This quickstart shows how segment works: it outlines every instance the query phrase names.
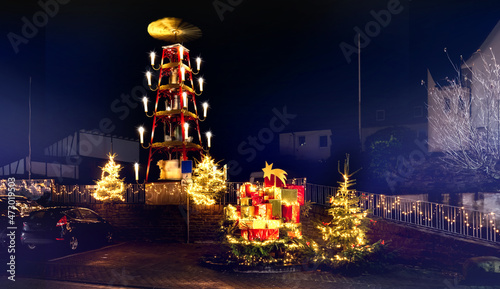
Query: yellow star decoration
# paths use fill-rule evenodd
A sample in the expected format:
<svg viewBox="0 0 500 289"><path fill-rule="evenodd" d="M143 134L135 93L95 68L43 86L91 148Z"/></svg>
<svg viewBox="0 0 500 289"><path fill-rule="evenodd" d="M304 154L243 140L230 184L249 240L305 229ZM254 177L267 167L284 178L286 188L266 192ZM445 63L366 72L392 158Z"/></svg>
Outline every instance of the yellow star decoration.
<svg viewBox="0 0 500 289"><path fill-rule="evenodd" d="M269 165L266 160L266 167L263 169L262 169L264 173L264 178L266 178L267 177L270 181L271 179L271 175L275 175L275 177L280 179L285 185L286 181L286 174L287 174L284 170L278 169L274 169L272 168L273 164L271 164Z"/></svg>

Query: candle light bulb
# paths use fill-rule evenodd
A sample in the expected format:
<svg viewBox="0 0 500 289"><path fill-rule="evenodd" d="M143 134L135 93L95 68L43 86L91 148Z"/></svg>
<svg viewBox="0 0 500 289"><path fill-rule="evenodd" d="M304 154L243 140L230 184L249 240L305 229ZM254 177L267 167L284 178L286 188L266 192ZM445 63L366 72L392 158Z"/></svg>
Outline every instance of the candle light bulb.
<svg viewBox="0 0 500 289"><path fill-rule="evenodd" d="M187 93L185 92L182 93L183 99L183 106L185 109L188 105Z"/></svg>
<svg viewBox="0 0 500 289"><path fill-rule="evenodd" d="M184 50L182 46L180 46L179 49L179 59L182 60L183 60L183 58Z"/></svg>
<svg viewBox="0 0 500 289"><path fill-rule="evenodd" d="M184 66L181 66L180 71L181 69L181 81L184 81L185 79L185 70Z"/></svg>
<svg viewBox="0 0 500 289"><path fill-rule="evenodd" d="M140 143L143 144L144 142L144 126L143 128L142 126L138 128L138 130L140 134Z"/></svg>
<svg viewBox="0 0 500 289"><path fill-rule="evenodd" d="M207 143L207 144L210 149L211 145L211 140L212 134L209 130L207 133L206 131Z"/></svg>
<svg viewBox="0 0 500 289"><path fill-rule="evenodd" d="M147 102L148 104L148 99L145 95L142 100L144 105L144 109L147 114L148 111L148 107Z"/></svg>
<svg viewBox="0 0 500 289"><path fill-rule="evenodd" d="M203 116L205 119L207 115L208 104L209 103L205 102L202 104L203 108L203 113L204 111Z"/></svg>
<svg viewBox="0 0 500 289"><path fill-rule="evenodd" d="M135 174L135 178L137 182L139 179L139 164L137 163L134 164Z"/></svg>
<svg viewBox="0 0 500 289"><path fill-rule="evenodd" d="M200 71L201 63L201 58L199 57L196 58L197 67L197 71Z"/></svg>
<svg viewBox="0 0 500 289"><path fill-rule="evenodd" d="M184 129L185 137L185 141L187 141L188 137L189 123L185 122L187 123L184 123Z"/></svg>
<svg viewBox="0 0 500 289"><path fill-rule="evenodd" d="M151 73L152 72L148 71L147 70L146 75L148 83L148 86L151 86Z"/></svg>
<svg viewBox="0 0 500 289"><path fill-rule="evenodd" d="M150 53L151 65L154 66L155 56L155 52L152 52Z"/></svg>
<svg viewBox="0 0 500 289"><path fill-rule="evenodd" d="M203 82L204 82L203 78L199 78L198 80L200 88L200 91L203 91Z"/></svg>

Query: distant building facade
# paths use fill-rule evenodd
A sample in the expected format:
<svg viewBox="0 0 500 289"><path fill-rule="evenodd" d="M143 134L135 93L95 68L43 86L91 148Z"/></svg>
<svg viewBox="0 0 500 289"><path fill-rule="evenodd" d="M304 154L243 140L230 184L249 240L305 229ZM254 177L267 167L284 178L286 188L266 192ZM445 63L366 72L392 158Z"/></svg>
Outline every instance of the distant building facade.
<svg viewBox="0 0 500 289"><path fill-rule="evenodd" d="M332 139L332 130L314 130L312 131L303 131L297 132L281 133L279 137L279 147L280 155L285 156L293 156L296 160L324 161L331 157Z"/></svg>
<svg viewBox="0 0 500 289"><path fill-rule="evenodd" d="M43 150L43 156L38 156L32 157L31 163L28 157L13 162L0 167L0 177L9 177L14 176L20 178L27 178L31 174L31 178L46 179L54 179L61 182L65 181L90 183L100 176L100 169L108 158L108 154L112 152L117 155L115 161L124 164L131 164L139 161L139 144L138 140L109 135L85 130L80 130L54 143Z"/></svg>
<svg viewBox="0 0 500 289"><path fill-rule="evenodd" d="M389 99L385 100L377 99L377 103L371 107L363 109L363 123L361 131L361 144L363 152L368 148L367 139L379 132L388 129L397 127L406 128L412 131L416 140L426 140L428 135L427 120L427 111L424 99L408 99L403 97L396 101Z"/></svg>

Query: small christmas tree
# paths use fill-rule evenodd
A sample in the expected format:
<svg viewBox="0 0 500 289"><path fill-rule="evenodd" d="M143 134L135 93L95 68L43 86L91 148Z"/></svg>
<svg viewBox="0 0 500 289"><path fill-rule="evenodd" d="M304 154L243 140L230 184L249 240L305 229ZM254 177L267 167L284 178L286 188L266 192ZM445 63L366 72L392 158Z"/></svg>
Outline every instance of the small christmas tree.
<svg viewBox="0 0 500 289"><path fill-rule="evenodd" d="M119 173L122 168L120 164L116 164L114 160L117 154L109 154L109 160L106 164L102 169L102 173L100 181L96 181L97 188L93 194L94 198L105 202L118 201L124 201L124 197L125 187L123 180L119 178Z"/></svg>
<svg viewBox="0 0 500 289"><path fill-rule="evenodd" d="M357 250L362 250L366 249L365 245L366 241L365 233L367 229L363 222L368 212L360 207L359 198L356 194L355 190L349 188L356 183L349 178L356 172L349 174L349 155L347 155L345 160L343 173L340 170L340 162L339 165L339 172L343 177L343 181L339 182L340 187L337 191L335 196L330 199L331 206L328 212L332 217L331 221L327 223L323 222L319 227L323 235L323 239L326 243L326 247L333 252L334 258L336 260L352 261L352 253Z"/></svg>
<svg viewBox="0 0 500 289"><path fill-rule="evenodd" d="M221 193L225 191L226 187L225 173L223 169L218 169L214 160L207 154L202 156L201 162L196 162L195 168L193 170L193 175L192 180L194 181L187 186L187 191L193 201L197 205L213 205L219 197Z"/></svg>

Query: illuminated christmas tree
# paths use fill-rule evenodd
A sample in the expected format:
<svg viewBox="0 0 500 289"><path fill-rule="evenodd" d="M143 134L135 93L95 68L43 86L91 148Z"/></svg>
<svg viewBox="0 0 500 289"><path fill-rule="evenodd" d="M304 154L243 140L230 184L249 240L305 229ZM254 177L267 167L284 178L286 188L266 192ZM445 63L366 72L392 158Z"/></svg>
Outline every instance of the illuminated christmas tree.
<svg viewBox="0 0 500 289"><path fill-rule="evenodd" d="M318 226L322 233L327 247L333 255L335 260L354 261L351 257L359 251L364 251L370 248L365 246L366 242L366 238L365 233L367 229L363 222L368 212L362 209L359 204L360 199L357 195L355 190L349 189L355 184L355 180L349 179L354 173L349 174L349 155L347 155L344 165L344 169L341 173L339 164L339 172L343 177L343 181L339 182L340 187L337 191L335 196L330 199L331 206L327 213L332 217L330 222L324 222Z"/></svg>
<svg viewBox="0 0 500 289"><path fill-rule="evenodd" d="M226 188L225 173L224 169L218 169L214 160L207 154L202 156L201 161L196 163L195 167L193 170L193 175L192 180L194 181L187 186L187 191L193 201L197 205L213 205L219 197L221 193L225 191Z"/></svg>
<svg viewBox="0 0 500 289"><path fill-rule="evenodd" d="M124 197L125 187L123 180L119 178L119 173L122 168L120 164L115 163L114 159L116 156L116 154L109 154L109 160L106 164L102 169L101 179L96 182L97 187L93 195L96 200L100 200L105 202L118 201L124 201Z"/></svg>

